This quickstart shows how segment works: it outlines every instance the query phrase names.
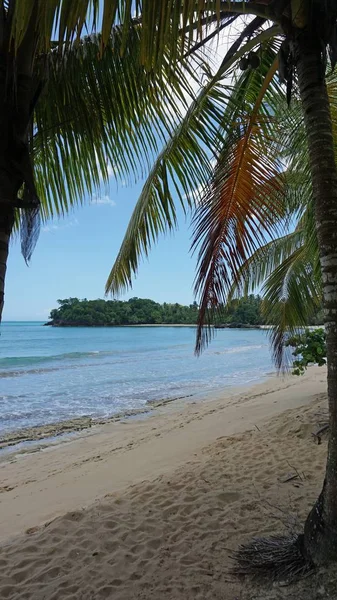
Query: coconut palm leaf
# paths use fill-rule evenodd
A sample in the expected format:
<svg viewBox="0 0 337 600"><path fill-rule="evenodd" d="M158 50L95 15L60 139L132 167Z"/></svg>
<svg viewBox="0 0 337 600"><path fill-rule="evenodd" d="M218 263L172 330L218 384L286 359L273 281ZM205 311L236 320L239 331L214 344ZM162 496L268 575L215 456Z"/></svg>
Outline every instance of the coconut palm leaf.
<svg viewBox="0 0 337 600"><path fill-rule="evenodd" d="M315 226L312 189L309 170L309 159L303 131L302 113L298 110L298 105L294 104L291 111L280 111L281 128L280 137L281 144L284 149L283 156L286 160L287 168L283 178L284 187L283 200L289 233L280 237L275 236L276 230L272 231L272 240L259 248L243 263L228 295L228 299L251 293L257 290L263 295L263 311L265 322L271 325L270 336L275 362L280 369L286 367L289 356L285 352L284 342L289 334L296 333L308 323L321 304L321 282L318 246ZM287 144L290 137L291 144Z"/></svg>
<svg viewBox="0 0 337 600"><path fill-rule="evenodd" d="M126 33L126 26L115 26L105 46L105 52L101 54L102 36L91 35L74 41L64 33L61 44L52 44L44 54L37 54L39 20L46 7L37 0L33 7L28 3L26 17L29 25L20 41L15 60L8 50L4 34L2 51L9 54L7 70L3 75L9 86L8 93L21 99L18 111L22 113L14 122L19 125L24 122L23 131L13 134L17 141L24 135L25 154L19 165L23 187L12 201L19 213L15 220L16 229L20 223L22 254L29 261L38 235L39 215L44 219L63 214L76 203L93 194L102 182L106 182L112 169L116 176L125 179L148 168L161 143L167 138L179 116L178 104L185 111L191 92L190 80L194 77L191 61L181 61L173 70L172 63L163 57L161 71L146 71L141 60L141 38L142 26L132 19ZM19 4L9 1L0 16L0 35L5 21L7 30ZM68 3L59 3L61 11L68 4L68 10L73 12L73 7ZM60 28L63 17L59 12ZM20 26L24 27L24 15ZM15 89L18 84L20 93Z"/></svg>
<svg viewBox="0 0 337 600"><path fill-rule="evenodd" d="M280 263L268 277L262 290L263 300L263 313L267 322L272 323L271 340L275 362L279 369L287 365L286 358L284 352L286 338L290 334L296 334L301 328L305 327L321 306L322 294L320 265L316 232L313 230L311 237L306 237L302 246L298 248Z"/></svg>
<svg viewBox="0 0 337 600"><path fill-rule="evenodd" d="M112 170L117 179L130 179L131 174L135 177L149 167L150 162L158 149L158 144L165 139L174 127L179 114L177 105L184 109L191 91L190 82L193 78L193 70L187 62L177 66L174 73L167 62L160 74L148 74L140 63L140 26L134 23L130 26L127 47L122 55L121 51L124 35L122 28L115 28L103 56L99 57L101 36L90 36L71 46L65 46L63 54L54 51L38 65L41 77L45 74L44 88L35 109L33 138L31 142L34 159L36 184L42 203L42 213L44 218L62 214L77 202L94 193L103 181L107 181Z"/></svg>
<svg viewBox="0 0 337 600"><path fill-rule="evenodd" d="M241 266L254 251L271 235L284 213L284 207L281 196L283 187L279 158L280 155L276 123L272 108L265 100L265 95L275 75L277 63L275 59L265 74L261 73L260 85L250 88L251 93L255 92L255 101L253 107L246 114L242 113L240 120L228 135L214 173L211 184L195 214L194 220L195 228L192 249L199 248L195 293L200 299L196 350L198 354L208 342L213 331L210 327L214 315L225 302L233 280L236 281Z"/></svg>
<svg viewBox="0 0 337 600"><path fill-rule="evenodd" d="M299 206L306 207L299 214L297 224L293 231L281 237L274 239L256 250L241 267L237 278L230 291L228 299L250 294L258 289L263 298L263 314L266 323L272 325L270 334L275 362L280 369L286 367L289 356L285 354L285 342L288 335L297 333L302 328L306 326L321 304L321 276L317 238L315 226L312 192L307 195L305 186L298 186L305 198L300 198L299 192Z"/></svg>
<svg viewBox="0 0 337 600"><path fill-rule="evenodd" d="M28 30L30 20L33 14L37 25L38 41L37 48L39 52L47 52L53 39L59 44L72 42L81 38L86 27L91 32L100 25L102 30L101 50L108 44L112 28L116 25L123 24L124 39L123 48L127 47L126 41L130 24L134 20L142 22L142 38L141 51L143 64L150 70L155 65L161 69L167 46L171 46L171 60L175 63L178 56L182 56L186 50L186 43L190 46L194 45L196 38L202 39L205 35L205 31L214 21L218 24L226 20L230 21L244 12L247 16L255 15L265 20L274 15L269 7L258 2L217 0L172 0L165 2L155 2L149 0L23 0L17 1L9 0L12 23L11 31L15 46L18 50Z"/></svg>
<svg viewBox="0 0 337 600"><path fill-rule="evenodd" d="M281 197L284 212L278 216L274 214L267 236L272 238L270 242L264 243L262 234L266 233L263 217L258 221L251 223L257 246L255 250L242 248L240 238L227 230L231 215L224 217L220 210L221 200L217 209L213 207L214 195L205 199L205 208L196 214L197 227L195 235L197 241L204 234L204 241L200 251L196 289L201 299L197 344L197 353L209 340L213 330L206 327L213 321L213 312L233 298L261 289L264 297L264 313L266 322L272 324L271 339L274 357L279 368L284 364L284 343L286 336L307 324L321 302L321 281L318 246L313 213L313 201L308 152L302 115L299 104L295 99L292 108L285 110L278 106L279 94L274 94L270 87L268 106L272 105L279 124L278 135L281 160L287 166L282 178L282 189L277 190ZM333 73L328 80L328 89L333 115L337 97L337 78ZM270 192L264 188L263 179L259 177L259 191L268 206ZM279 227L283 225L291 232L278 238ZM245 221L240 233L248 235L249 222ZM221 220L224 227L224 235L221 239ZM269 162L262 153L260 160ZM230 250L224 252L222 244ZM298 223L294 231L294 222ZM255 156L259 157L257 148Z"/></svg>
<svg viewBox="0 0 337 600"><path fill-rule="evenodd" d="M203 72L208 79L195 99L190 106L171 138L158 157L146 181L132 216L120 250L109 276L106 286L106 292L116 295L128 289L132 283L132 277L137 273L140 257L148 255L151 246L157 239L159 234L175 227L177 221L175 204L177 199L185 209L194 205L200 198L201 190L206 188L213 172L213 159L217 156L222 143L225 130L232 129L238 114L238 100L256 79L255 73L251 71L243 76L234 86L227 84L224 78L240 57L255 47L261 47L262 62L269 68L275 61L278 45L272 39L276 30L273 26L243 46L240 51L223 63L214 76L208 71ZM225 116L223 107L229 105Z"/></svg>
<svg viewBox="0 0 337 600"><path fill-rule="evenodd" d="M231 302L235 298L239 298L244 297L261 290L267 279L277 268L281 264L301 248L305 242L305 236L302 228L295 231L279 237L261 246L242 264L237 276L236 281L232 284L227 297L227 302Z"/></svg>
<svg viewBox="0 0 337 600"><path fill-rule="evenodd" d="M298 221L295 230L290 236L295 243L294 247L284 247L284 253L279 255L273 263L268 260L268 254L262 249L251 258L250 274L246 278L246 290L250 289L254 278L253 269L257 274L256 282L261 285L264 298L263 309L266 321L272 324L271 339L275 361L279 368L286 367L289 357L285 352L285 341L289 335L298 333L303 327L307 325L320 308L322 301L322 285L318 243L315 225L312 189L309 165L309 158L302 115L298 104L294 104L291 112L286 114L284 135L289 143L288 160L290 160L287 174L288 192L286 196L290 210L292 209ZM331 73L327 81L328 92L333 123L334 143L337 151L337 130L334 121L337 103L337 78L335 73ZM265 273L265 281L263 281L263 270L268 264L268 269ZM278 245L281 240L274 240L274 247Z"/></svg>

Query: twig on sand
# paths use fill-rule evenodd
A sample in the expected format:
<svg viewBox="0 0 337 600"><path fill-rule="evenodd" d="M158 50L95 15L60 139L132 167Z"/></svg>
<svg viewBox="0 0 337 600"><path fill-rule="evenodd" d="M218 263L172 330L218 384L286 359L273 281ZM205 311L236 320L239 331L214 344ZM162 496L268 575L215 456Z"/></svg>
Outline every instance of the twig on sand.
<svg viewBox="0 0 337 600"><path fill-rule="evenodd" d="M321 417L319 418L323 417L325 419L323 420L328 420L328 412L327 410L323 410L325 411L321 411L313 414L317 417Z"/></svg>
<svg viewBox="0 0 337 600"><path fill-rule="evenodd" d="M288 462L290 461L287 461L288 465L294 470L301 481L302 481L302 478L299 472L296 467L295 467Z"/></svg>
<svg viewBox="0 0 337 600"><path fill-rule="evenodd" d="M274 510L279 511L282 515L278 515L274 513L271 514L272 518L281 522L285 526L292 536L298 535L302 530L302 524L300 520L297 515L289 513L289 511L284 509L277 505L272 504L268 500L264 498L263 501L267 505Z"/></svg>
<svg viewBox="0 0 337 600"><path fill-rule="evenodd" d="M286 483L298 478L299 477L297 473L293 474L290 474L285 477L286 478L280 479L281 484L282 483Z"/></svg>
<svg viewBox="0 0 337 600"><path fill-rule="evenodd" d="M318 431L312 432L313 438L314 436L317 440L318 445L322 444L321 443L321 436L325 431L329 429L329 423L326 423L317 430Z"/></svg>

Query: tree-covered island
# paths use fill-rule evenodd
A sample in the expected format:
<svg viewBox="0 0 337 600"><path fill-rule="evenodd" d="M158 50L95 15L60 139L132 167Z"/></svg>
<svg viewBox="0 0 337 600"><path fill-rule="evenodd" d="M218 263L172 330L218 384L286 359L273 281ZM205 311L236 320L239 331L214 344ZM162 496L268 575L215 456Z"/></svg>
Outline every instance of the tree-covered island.
<svg viewBox="0 0 337 600"><path fill-rule="evenodd" d="M177 324L186 325L196 325L198 316L198 306L196 302L187 306L176 303L166 303L160 304L152 300L134 297L126 301L114 300L92 300L73 298L58 300L59 307L51 311L49 322L45 325L58 326L91 326L163 325ZM264 323L262 315L261 305L262 301L260 297L252 295L246 298L235 301L220 314L219 321L215 325L227 324L233 326L257 326Z"/></svg>

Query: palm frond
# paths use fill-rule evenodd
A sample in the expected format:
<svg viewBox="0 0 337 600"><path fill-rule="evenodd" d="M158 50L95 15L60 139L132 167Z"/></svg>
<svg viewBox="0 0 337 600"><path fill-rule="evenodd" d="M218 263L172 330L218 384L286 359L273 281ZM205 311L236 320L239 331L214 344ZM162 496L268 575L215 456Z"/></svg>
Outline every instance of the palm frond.
<svg viewBox="0 0 337 600"><path fill-rule="evenodd" d="M122 23L124 39L123 48L127 47L126 39L128 35L128 30L132 20L142 21L142 34L141 51L143 65L150 69L155 65L161 69L162 61L165 56L168 43L171 47L170 59L173 63L186 52L185 43L190 46L205 35L205 29L216 20L217 24L236 15L255 15L265 19L277 17L268 6L246 0L241 2L222 0L172 0L165 2L155 2L151 0L62 0L21 0L17 2L9 0L9 4L14 8L11 32L15 48L19 47L27 32L33 9L36 13L36 30L38 42L37 47L38 52L47 52L53 38L59 44L70 43L81 38L86 27L91 32L101 25L102 29L101 51L107 45L113 27ZM100 20L100 10L102 10L102 24Z"/></svg>
<svg viewBox="0 0 337 600"><path fill-rule="evenodd" d="M311 198L307 205L306 209L298 220L295 230L284 236L274 239L260 248L242 265L237 282L231 288L229 298L244 296L257 290L263 297L263 313L265 322L272 326L270 332L271 343L275 361L278 368L286 368L289 356L285 352L285 342L288 335L295 334L308 324L321 304L321 276L317 238L315 226L313 203Z"/></svg>
<svg viewBox="0 0 337 600"><path fill-rule="evenodd" d="M122 55L121 49L125 35L120 27L115 28L103 56L99 57L101 36L89 36L78 43L64 48L63 55L56 51L41 60L37 67L40 78L46 76L43 91L36 106L32 150L34 157L36 183L42 203L42 217L46 218L61 214L76 203L93 194L102 182L106 182L112 170L117 178L126 179L140 175L147 169L157 151L159 143L164 140L173 129L179 113L177 106L185 107L190 90L189 80L194 76L187 62L177 67L174 73L167 62L161 74L148 74L140 63L140 26L134 23L130 26L126 49Z"/></svg>
<svg viewBox="0 0 337 600"><path fill-rule="evenodd" d="M285 342L288 336L297 333L306 326L321 307L322 297L322 286L318 244L315 221L313 195L308 151L302 112L299 103L293 101L292 111L283 112L283 125L282 142L285 147L288 166L286 177L288 184L288 194L284 197L297 223L290 239L295 242L293 249L289 244L267 272L262 292L264 298L263 309L266 321L272 325L271 334L271 341L275 362L279 368L286 368L289 357L285 350ZM331 73L327 82L332 118L336 111L337 87L337 78L335 73ZM263 251L251 258L251 264L260 260L265 263L269 260L266 253L263 257ZM334 125L334 141L337 151L337 130ZM274 245L279 243L276 239ZM260 273L264 269L260 267Z"/></svg>
<svg viewBox="0 0 337 600"><path fill-rule="evenodd" d="M265 322L271 325L270 336L274 359L278 368L286 368L289 355L285 350L285 341L288 335L296 333L308 323L321 303L321 284L318 245L315 227L313 195L309 169L309 160L305 138L302 114L297 103L293 100L291 110L277 109L279 120L282 124L280 132L280 141L287 167L283 177L284 188L283 193L283 204L287 217L286 224L291 233L278 238L273 231L272 240L252 254L242 266L237 281L233 282L229 297L244 295L258 289L263 297L263 311Z"/></svg>
<svg viewBox="0 0 337 600"><path fill-rule="evenodd" d="M316 234L314 230L312 236L306 239L305 243L280 263L267 279L262 291L263 299L263 312L266 322L272 323L271 340L275 362L279 369L287 365L284 351L286 338L290 334L294 334L306 326L312 317L321 306L321 282L318 247Z"/></svg>
<svg viewBox="0 0 337 600"><path fill-rule="evenodd" d="M242 250L234 238L230 257L226 256L228 269L223 269L223 256L219 250L219 270L209 275L210 292L209 297L202 297L201 306L207 308L200 315L197 352L206 344L213 330L208 330L205 335L202 328L205 321L211 322L212 308L218 307L235 296L241 296L257 290L264 295L264 313L266 322L272 325L271 333L271 343L276 364L281 369L285 364L284 343L287 336L296 332L308 323L321 303L321 279L318 244L316 235L309 161L303 118L299 103L294 98L291 110L280 107L280 95L269 86L268 91L269 99L266 106L273 106L273 113L279 125L279 145L281 161L284 168L280 193L283 210L280 217L275 216L274 226L269 229L267 236L273 238L265 245L261 237L256 250L245 259L239 268L235 262L240 260ZM337 90L337 77L332 73L327 82L331 107L333 115ZM278 238L278 226L283 224L290 233ZM197 290L205 289L207 284L205 277L201 289L199 280ZM210 254L205 258L204 267L214 257ZM264 192L262 180L259 192L268 199ZM199 276L201 273L201 263L199 263ZM199 228L196 238L202 233ZM215 283L212 290L212 277ZM226 294L227 283L230 288Z"/></svg>
<svg viewBox="0 0 337 600"><path fill-rule="evenodd" d="M214 314L226 301L233 280L236 281L242 265L261 243L265 243L283 214L283 205L280 196L283 188L280 168L276 121L264 102L264 97L275 75L277 62L275 58L265 73L261 69L259 85L249 88L250 95L255 93L255 101L252 109L247 113L242 111L239 121L232 123L232 129L228 134L218 161L210 187L196 211L194 222L195 227L192 248L199 247L197 274L195 285L195 293L200 299L196 350L198 354L208 342L212 334L211 324Z"/></svg>
<svg viewBox="0 0 337 600"><path fill-rule="evenodd" d="M331 119L332 123L333 135L334 144L336 160L337 160L337 74L335 69L329 76L327 80L327 88L330 104Z"/></svg>
<svg viewBox="0 0 337 600"><path fill-rule="evenodd" d="M282 263L296 252L300 248L303 246L305 237L302 228L277 238L261 246L242 264L238 273L236 281L232 284L228 294L228 302L235 298L239 298L261 290L261 288L268 278L277 268Z"/></svg>
<svg viewBox="0 0 337 600"><path fill-rule="evenodd" d="M274 35L278 32L278 28L273 27L266 30L245 44L236 55L232 56L218 70L214 76L206 69L205 75L208 79L191 105L170 139L154 163L135 208L121 247L106 284L106 293L118 294L131 287L133 275L137 273L140 259L143 255L147 256L152 244L157 240L159 234L176 227L176 198L184 209L194 206L200 197L200 191L206 188L213 172L212 160L217 156L222 143L226 122L224 118L224 106L231 105L231 116L233 120L238 107L237 103L232 101L233 86L223 81L229 70L244 53L261 44L261 54L274 64L276 53ZM239 84L235 86L235 95L238 95ZM249 78L249 74L244 76L243 81Z"/></svg>

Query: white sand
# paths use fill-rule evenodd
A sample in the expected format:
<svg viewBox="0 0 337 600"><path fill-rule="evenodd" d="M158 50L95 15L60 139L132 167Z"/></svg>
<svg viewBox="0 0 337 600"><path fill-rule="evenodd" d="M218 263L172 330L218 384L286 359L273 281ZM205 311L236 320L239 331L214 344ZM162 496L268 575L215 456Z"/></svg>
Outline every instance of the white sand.
<svg viewBox="0 0 337 600"><path fill-rule="evenodd" d="M287 511L295 511L302 520L321 487L326 448L325 442L318 446L311 434L325 405L325 369L312 368L303 378L276 378L235 395L197 403L176 403L166 406L150 418L108 424L83 433L76 439L32 453L15 455L1 463L0 528L3 546L0 555L0 598L55 599L93 599L97 598L167 600L232 600L245 597L242 585L229 576L228 549L257 533L273 532L280 529L278 506ZM301 475L285 483L280 482L289 473Z"/></svg>

